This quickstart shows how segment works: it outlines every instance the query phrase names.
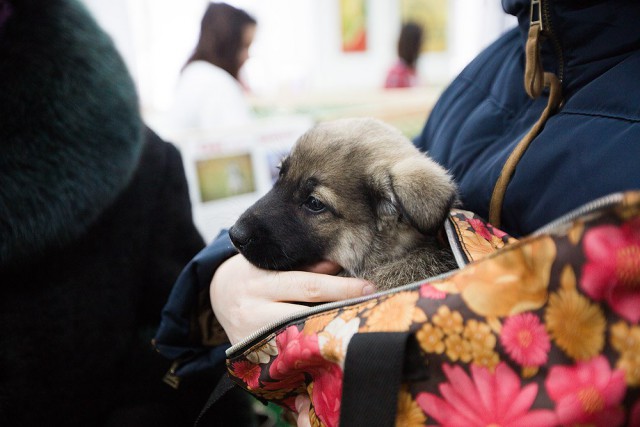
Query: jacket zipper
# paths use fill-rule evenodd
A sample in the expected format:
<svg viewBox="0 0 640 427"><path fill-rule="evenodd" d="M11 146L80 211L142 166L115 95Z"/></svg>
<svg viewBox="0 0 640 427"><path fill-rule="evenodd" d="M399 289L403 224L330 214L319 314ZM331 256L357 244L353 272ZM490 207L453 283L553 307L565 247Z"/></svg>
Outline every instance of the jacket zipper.
<svg viewBox="0 0 640 427"><path fill-rule="evenodd" d="M564 57L560 43L553 30L550 8L550 4L553 0L532 0L531 7L531 16L534 17L534 8L540 20L541 31L550 41L553 47L558 65L557 76L560 82L563 82L564 74Z"/></svg>
<svg viewBox="0 0 640 427"><path fill-rule="evenodd" d="M319 305L299 312L278 320L266 325L226 350L226 356L229 357L249 347L256 341L263 339L272 333L274 333L281 327L287 324L304 318L309 316L360 303L392 293L413 290L420 286L427 281L435 281L444 279L456 273L458 270L451 271L428 279L370 295L347 300L333 302ZM616 205L624 200L624 193L613 193L585 204L578 208L564 215L535 231L531 236L536 236L547 233L553 232L555 230L560 230L580 216L586 215L599 209Z"/></svg>

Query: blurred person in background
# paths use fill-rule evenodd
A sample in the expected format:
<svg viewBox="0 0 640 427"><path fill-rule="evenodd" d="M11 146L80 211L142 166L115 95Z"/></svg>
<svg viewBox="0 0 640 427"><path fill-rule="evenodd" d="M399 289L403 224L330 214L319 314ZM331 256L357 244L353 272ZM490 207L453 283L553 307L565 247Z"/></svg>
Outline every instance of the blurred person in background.
<svg viewBox="0 0 640 427"><path fill-rule="evenodd" d="M385 81L385 88L402 88L413 87L418 84L418 80L416 68L418 58L420 54L423 41L423 30L421 26L412 22L408 22L402 25L397 47L398 58L397 61L388 72Z"/></svg>
<svg viewBox="0 0 640 427"><path fill-rule="evenodd" d="M173 102L168 114L165 125L171 133L195 129L210 129L222 126L230 126L244 124L252 120L253 116L251 108L246 97L247 87L239 80L239 71L249 56L249 50L254 38L257 23L255 19L244 11L224 3L209 3L202 19L199 39L194 51L183 68L179 79Z"/></svg>

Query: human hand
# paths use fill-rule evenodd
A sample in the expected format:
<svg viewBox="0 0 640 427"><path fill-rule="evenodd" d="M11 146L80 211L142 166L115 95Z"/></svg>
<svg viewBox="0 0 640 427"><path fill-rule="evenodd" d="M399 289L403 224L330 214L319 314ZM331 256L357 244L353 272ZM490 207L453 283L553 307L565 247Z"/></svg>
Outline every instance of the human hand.
<svg viewBox="0 0 640 427"><path fill-rule="evenodd" d="M297 427L311 427L310 418L310 414L309 416L311 402L308 396L300 394L296 397L295 401L295 405L297 413L295 416L297 423Z"/></svg>
<svg viewBox="0 0 640 427"><path fill-rule="evenodd" d="M231 343L235 344L267 324L303 310L308 307L294 302L316 303L343 300L373 293L374 289L373 285L361 279L332 276L341 268L333 263L327 261L315 265L307 271L292 271L286 272L263 270L252 265L241 255L236 255L227 260L217 270L210 285L210 299L216 318L224 329Z"/></svg>

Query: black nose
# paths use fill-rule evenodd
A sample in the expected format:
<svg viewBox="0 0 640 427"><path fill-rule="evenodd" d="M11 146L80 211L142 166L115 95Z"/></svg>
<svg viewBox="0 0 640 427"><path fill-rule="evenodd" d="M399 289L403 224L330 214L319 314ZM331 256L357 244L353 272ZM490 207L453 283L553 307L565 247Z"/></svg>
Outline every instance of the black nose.
<svg viewBox="0 0 640 427"><path fill-rule="evenodd" d="M229 233L232 242L237 249L241 251L247 247L251 242L251 234L247 228L237 224L230 228Z"/></svg>

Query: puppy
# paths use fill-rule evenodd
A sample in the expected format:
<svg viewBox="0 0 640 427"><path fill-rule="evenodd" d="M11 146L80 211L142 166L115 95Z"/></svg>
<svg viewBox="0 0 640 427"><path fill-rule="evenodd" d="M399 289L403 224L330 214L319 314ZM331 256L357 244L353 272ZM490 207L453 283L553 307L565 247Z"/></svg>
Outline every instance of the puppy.
<svg viewBox="0 0 640 427"><path fill-rule="evenodd" d="M344 269L343 275L367 279L382 290L424 279L457 268L451 250L439 242L438 233L457 198L456 185L445 170L421 152L396 129L376 119L356 118L319 123L299 138L289 155L281 163L279 177L273 188L240 216L229 232L232 242L244 257L257 267L274 270L298 270L322 260L334 261Z"/></svg>

